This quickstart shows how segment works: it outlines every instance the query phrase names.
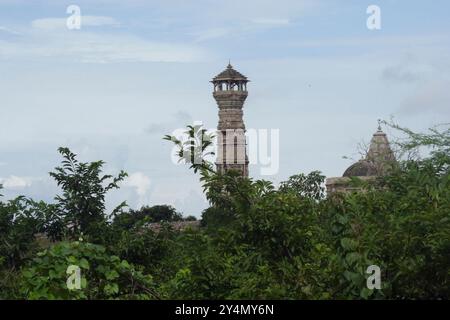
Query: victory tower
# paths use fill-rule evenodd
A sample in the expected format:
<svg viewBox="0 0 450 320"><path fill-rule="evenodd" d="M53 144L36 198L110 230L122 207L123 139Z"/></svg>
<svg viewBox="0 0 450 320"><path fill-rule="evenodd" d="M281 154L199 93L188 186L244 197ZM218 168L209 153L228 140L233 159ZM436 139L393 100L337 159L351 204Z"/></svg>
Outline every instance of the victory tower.
<svg viewBox="0 0 450 320"><path fill-rule="evenodd" d="M245 127L243 119L243 106L248 94L247 87L248 79L228 64L227 68L211 81L214 85L214 90L213 95L219 107L219 119L217 135L217 142L218 146L216 167L217 165L217 171L222 173L229 170L236 170L240 172L242 176L248 176L248 159L246 151Z"/></svg>

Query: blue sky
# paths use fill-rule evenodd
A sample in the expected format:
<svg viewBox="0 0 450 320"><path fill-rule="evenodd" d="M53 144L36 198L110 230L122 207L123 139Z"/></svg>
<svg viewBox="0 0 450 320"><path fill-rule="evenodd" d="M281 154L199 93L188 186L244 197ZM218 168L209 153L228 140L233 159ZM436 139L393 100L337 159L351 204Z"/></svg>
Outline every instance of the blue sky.
<svg viewBox="0 0 450 320"><path fill-rule="evenodd" d="M251 79L244 115L247 128L280 129L280 169L277 175L263 177L277 183L294 174L319 169L328 176L339 176L351 162L342 156L358 158L357 143L369 140L377 125L377 119L394 117L395 121L419 132L435 124L450 121L450 25L448 1L355 1L265 0L229 1L195 0L120 1L0 0L0 181L6 189L1 192L8 198L23 194L50 202L59 190L47 174L60 160L56 150L60 145L70 147L84 161L105 160L107 172L116 173L123 168L131 177L107 199L110 207L126 199L131 207L167 203L175 206L186 214L198 215L206 205L197 177L182 166L175 166L170 159L171 146L160 137L193 121L202 121L209 129L217 126L217 109L209 80L226 66L229 58L236 68ZM82 27L79 31L65 28L66 9L71 3L81 7ZM378 5L381 10L381 30L368 30L366 26L368 5ZM261 178L257 165L250 167L251 176Z"/></svg>

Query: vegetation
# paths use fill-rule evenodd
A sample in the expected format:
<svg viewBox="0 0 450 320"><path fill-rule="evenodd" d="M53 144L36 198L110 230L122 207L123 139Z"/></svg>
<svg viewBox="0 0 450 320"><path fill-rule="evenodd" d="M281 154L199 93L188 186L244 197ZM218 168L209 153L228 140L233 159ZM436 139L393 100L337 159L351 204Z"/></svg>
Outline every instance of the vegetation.
<svg viewBox="0 0 450 320"><path fill-rule="evenodd" d="M417 148L428 147L430 152L424 157L410 157L386 175L371 183L360 183L363 191L325 196L323 187L324 176L317 172L294 175L277 188L269 181L242 178L236 171L218 175L204 156L210 154L210 138L202 128L188 127L189 142L183 143L170 136L165 136L179 147L178 155L199 175L210 207L202 213L201 228L178 231L172 228L171 222L184 220L183 216L170 206L143 207L139 210L129 210L124 202L110 213L105 212L105 194L119 185L126 175L123 171L116 177L101 174L103 162L80 163L68 148L59 149L64 161L51 174L63 191L51 205L22 197L0 203L0 299L276 299L449 299L450 292L450 130L433 129L429 134L420 134L394 126L408 136L400 145L406 155ZM369 290L366 285L367 268L372 265L380 266L382 289ZM73 264L81 269L81 289L67 288L68 269ZM162 226L157 231L148 226L157 222Z"/></svg>

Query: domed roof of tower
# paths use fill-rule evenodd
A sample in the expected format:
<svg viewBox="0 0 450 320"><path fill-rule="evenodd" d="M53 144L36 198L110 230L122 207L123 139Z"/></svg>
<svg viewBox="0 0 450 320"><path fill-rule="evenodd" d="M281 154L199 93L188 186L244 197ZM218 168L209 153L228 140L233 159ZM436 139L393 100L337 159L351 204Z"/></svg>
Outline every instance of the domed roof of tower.
<svg viewBox="0 0 450 320"><path fill-rule="evenodd" d="M377 169L375 165L369 161L363 159L353 164L344 171L343 177L354 177L369 176L373 176L377 174Z"/></svg>
<svg viewBox="0 0 450 320"><path fill-rule="evenodd" d="M217 81L230 80L234 81L235 80L245 81L248 82L249 80L243 75L239 72L234 69L230 63L229 63L226 69L213 78L213 81Z"/></svg>
<svg viewBox="0 0 450 320"><path fill-rule="evenodd" d="M344 177L359 176L367 176L382 175L386 173L396 162L395 156L391 149L387 136L382 130L379 123L378 130L373 135L370 144L369 149L365 158L350 166L343 174Z"/></svg>

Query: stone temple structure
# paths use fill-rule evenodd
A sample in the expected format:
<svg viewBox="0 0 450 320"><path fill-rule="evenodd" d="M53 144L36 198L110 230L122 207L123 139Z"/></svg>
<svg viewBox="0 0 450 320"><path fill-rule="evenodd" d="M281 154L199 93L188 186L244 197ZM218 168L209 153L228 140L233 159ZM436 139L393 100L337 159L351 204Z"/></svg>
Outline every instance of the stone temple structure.
<svg viewBox="0 0 450 320"><path fill-rule="evenodd" d="M217 134L217 157L216 164L218 172L224 172L232 169L240 172L242 176L248 176L248 159L246 149L245 127L243 119L243 106L248 94L247 89L247 83L250 81L243 75L228 64L227 68L222 72L213 78L212 82L214 86L213 96L218 104L219 112L219 120Z"/></svg>
<svg viewBox="0 0 450 320"><path fill-rule="evenodd" d="M345 192L358 191L349 185L350 179L352 177L357 177L363 180L370 180L383 175L397 163L386 135L382 130L379 124L378 130L374 133L370 143L369 149L365 157L352 165L346 169L342 177L338 177L328 178L326 181L326 185L327 193L340 192Z"/></svg>

